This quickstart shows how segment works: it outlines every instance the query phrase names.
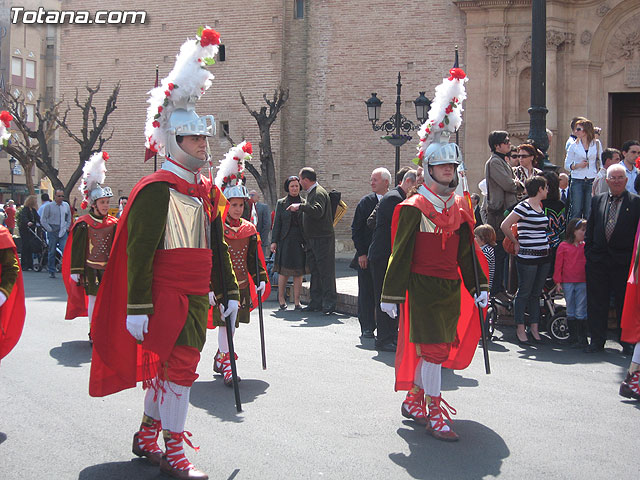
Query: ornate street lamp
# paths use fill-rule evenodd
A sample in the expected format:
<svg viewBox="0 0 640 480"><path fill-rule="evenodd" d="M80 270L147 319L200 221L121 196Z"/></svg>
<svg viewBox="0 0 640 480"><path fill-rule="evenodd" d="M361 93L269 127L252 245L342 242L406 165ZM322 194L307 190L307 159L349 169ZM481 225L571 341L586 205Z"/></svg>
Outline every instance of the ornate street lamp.
<svg viewBox="0 0 640 480"><path fill-rule="evenodd" d="M420 92L420 96L414 101L416 112L416 116L419 122L417 125L400 113L401 99L401 75L399 71L397 86L396 111L394 115L387 120L378 125L380 118L381 106L383 102L377 97L377 93L372 93L370 98L364 102L367 107L367 115L374 131L383 131L387 134L382 137L395 147L395 169L394 178L400 168L400 147L413 137L407 134L414 130L418 130L420 126L428 117L428 113L431 103L429 99L425 96L425 92Z"/></svg>
<svg viewBox="0 0 640 480"><path fill-rule="evenodd" d="M14 170L17 160L12 156L11 156L8 161L9 161L11 174L11 190L10 188L11 194L11 199L14 199Z"/></svg>

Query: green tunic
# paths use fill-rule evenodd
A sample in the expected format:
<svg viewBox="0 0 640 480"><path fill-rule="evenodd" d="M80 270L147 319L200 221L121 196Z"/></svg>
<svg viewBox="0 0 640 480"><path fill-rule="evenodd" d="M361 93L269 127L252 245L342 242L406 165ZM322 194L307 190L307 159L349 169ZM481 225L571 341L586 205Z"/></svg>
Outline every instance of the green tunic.
<svg viewBox="0 0 640 480"><path fill-rule="evenodd" d="M72 237L70 271L71 274L80 274L86 295L97 295L101 279L105 270L98 270L91 267L86 264L86 256L88 240L88 226L86 222L82 221L75 225L71 234Z"/></svg>
<svg viewBox="0 0 640 480"><path fill-rule="evenodd" d="M461 281L429 276L411 272L411 267L416 236L422 225L431 224L418 208L406 205L401 207L395 239L382 291L381 302L404 304L407 291L409 296L410 326L410 339L412 343L450 343L455 340L457 324L460 313L460 291ZM469 225L464 221L454 235L460 235L457 259L465 286L472 296L475 292L475 284L470 243L468 239L470 234ZM478 263L480 290L488 291L487 279Z"/></svg>
<svg viewBox="0 0 640 480"><path fill-rule="evenodd" d="M0 290L8 299L17 280L19 272L19 264L18 259L12 248L0 249L0 263L1 269Z"/></svg>
<svg viewBox="0 0 640 480"><path fill-rule="evenodd" d="M156 250L163 248L165 231L169 206L169 184L165 182L155 182L146 186L139 192L130 208L127 221L128 235L127 251L128 259L128 297L127 314L153 314L152 292L153 264ZM221 244L222 258L222 269L217 250L212 250L213 260L210 289L222 297L222 284L226 286L228 299L240 300L238 286L231 265L226 244L222 236L222 227L216 228L216 223L220 223L219 215L213 222L211 230L211 242L215 249ZM187 319L175 345L186 345L194 347L201 351L205 341L209 301L207 295L187 295L189 304Z"/></svg>

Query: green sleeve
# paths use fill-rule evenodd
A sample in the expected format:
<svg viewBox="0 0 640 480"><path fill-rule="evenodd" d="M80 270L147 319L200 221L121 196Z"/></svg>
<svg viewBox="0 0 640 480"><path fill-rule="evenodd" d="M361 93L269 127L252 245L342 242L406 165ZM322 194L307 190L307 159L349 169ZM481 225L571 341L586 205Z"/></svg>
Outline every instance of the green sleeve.
<svg viewBox="0 0 640 480"><path fill-rule="evenodd" d="M8 298L18 277L19 269L19 265L17 257L12 248L8 248L0 250L0 261L1 273L0 290Z"/></svg>
<svg viewBox="0 0 640 480"><path fill-rule="evenodd" d="M211 225L211 233L212 259L211 286L216 295L216 301L223 301L223 286L225 286L228 299L240 301L240 295L236 277L232 265L228 250L228 246L224 238L221 216L219 214L213 221Z"/></svg>
<svg viewBox="0 0 640 480"><path fill-rule="evenodd" d="M168 183L156 182L145 186L137 195L130 209L127 220L128 236L127 250L128 260L128 297L127 314L150 314L154 312L152 298L153 263L156 251L159 247L163 239L168 211L169 195Z"/></svg>
<svg viewBox="0 0 640 480"><path fill-rule="evenodd" d="M471 295L475 295L476 289L473 262L470 237L470 227L465 221L458 230L460 237L457 260L460 268L464 285ZM477 266L479 286L481 291L489 291L489 286L485 275L477 258L474 258Z"/></svg>
<svg viewBox="0 0 640 480"><path fill-rule="evenodd" d="M88 237L88 225L84 222L79 222L73 229L72 234L72 238L70 272L72 274L84 274Z"/></svg>
<svg viewBox="0 0 640 480"><path fill-rule="evenodd" d="M418 231L422 214L420 210L414 207L405 206L400 209L397 229L392 251L389 261L382 292L381 298L381 302L392 303L404 303L409 282L410 271L416 235Z"/></svg>
<svg viewBox="0 0 640 480"><path fill-rule="evenodd" d="M317 192L317 186L315 191L307 197L306 203L302 204L299 209L301 211L312 218L319 219L323 217L327 203L328 197Z"/></svg>
<svg viewBox="0 0 640 480"><path fill-rule="evenodd" d="M259 262L259 281L256 273L257 262L256 264L257 244L257 237L254 235L250 237L248 248L247 260L248 271L251 275L256 286L258 286L260 281L267 282L267 274L263 267L262 262Z"/></svg>

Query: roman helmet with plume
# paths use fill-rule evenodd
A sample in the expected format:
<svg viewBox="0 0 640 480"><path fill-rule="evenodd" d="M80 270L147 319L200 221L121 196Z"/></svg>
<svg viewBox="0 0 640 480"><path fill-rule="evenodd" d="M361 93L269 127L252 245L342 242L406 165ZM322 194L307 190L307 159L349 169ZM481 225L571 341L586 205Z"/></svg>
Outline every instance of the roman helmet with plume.
<svg viewBox="0 0 640 480"><path fill-rule="evenodd" d="M201 27L196 38L185 41L181 47L174 66L168 76L162 80L160 84L149 92L147 119L145 130L146 146L150 150L161 154L194 172L203 167L206 162L190 155L179 147L177 136L202 135L210 137L215 134L215 121L212 115L198 116L195 110L195 104L211 85L214 77L207 68L215 63L213 57L217 54L220 36L216 31L208 27Z"/></svg>
<svg viewBox="0 0 640 480"><path fill-rule="evenodd" d="M244 184L245 180L244 173L246 160L251 160L252 156L252 146L250 142L245 141L233 147L226 153L224 158L220 161L215 181L216 186L221 189L224 195L227 199L234 198L249 198L248 192Z"/></svg>
<svg viewBox="0 0 640 480"><path fill-rule="evenodd" d="M440 184L433 179L429 171L429 166L448 164L460 165L462 156L459 146L455 143L449 143L450 135L456 132L462 123L462 102L466 99L465 82L469 80L461 68L455 67L449 70L449 77L443 79L442 83L435 88L435 96L428 114L428 119L421 127L419 131L418 157L413 162L424 167L425 186L440 195L447 195L455 191L458 184L458 176L447 186Z"/></svg>
<svg viewBox="0 0 640 480"><path fill-rule="evenodd" d="M98 199L112 197L113 195L111 188L103 185L106 175L106 162L109 158L108 152L101 151L93 154L85 163L83 167L83 174L79 190L82 195L81 209L85 209L94 205Z"/></svg>

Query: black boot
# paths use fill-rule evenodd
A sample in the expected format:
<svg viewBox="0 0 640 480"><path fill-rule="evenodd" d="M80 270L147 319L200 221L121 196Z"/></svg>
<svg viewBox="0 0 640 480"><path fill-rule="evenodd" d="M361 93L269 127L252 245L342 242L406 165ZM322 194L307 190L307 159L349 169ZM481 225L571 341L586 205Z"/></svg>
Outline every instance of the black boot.
<svg viewBox="0 0 640 480"><path fill-rule="evenodd" d="M568 344L571 348L575 346L578 342L578 331L576 319L572 317L567 317L567 323L569 331L569 340Z"/></svg>
<svg viewBox="0 0 640 480"><path fill-rule="evenodd" d="M584 320L576 320L577 336L577 343L573 344L573 348L584 348L588 345L587 336L587 330L586 319Z"/></svg>

